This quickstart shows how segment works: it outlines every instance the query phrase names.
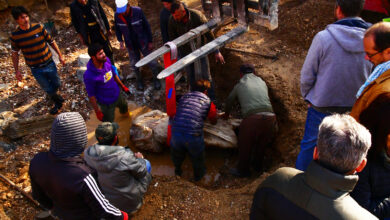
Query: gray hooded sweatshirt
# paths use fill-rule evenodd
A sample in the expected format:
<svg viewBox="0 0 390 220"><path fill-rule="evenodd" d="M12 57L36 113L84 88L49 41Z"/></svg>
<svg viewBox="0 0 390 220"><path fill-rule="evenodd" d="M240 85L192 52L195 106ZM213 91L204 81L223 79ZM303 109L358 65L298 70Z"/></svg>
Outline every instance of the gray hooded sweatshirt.
<svg viewBox="0 0 390 220"><path fill-rule="evenodd" d="M314 38L301 71L301 93L304 99L316 107L352 107L356 99L356 93L362 84L365 82L371 71L372 65L369 61L365 60L365 54L363 46L364 28L354 27L338 24L330 24L322 31L318 33ZM358 18L351 18L354 19L362 19Z"/></svg>
<svg viewBox="0 0 390 220"><path fill-rule="evenodd" d="M97 170L98 174L98 181L107 199L118 208L128 213L132 213L138 210L141 206L143 202L143 196L147 189L147 188L151 181L151 174L147 172L146 164L144 159L137 159L131 149L118 146L94 145L84 150L84 158L88 165Z"/></svg>

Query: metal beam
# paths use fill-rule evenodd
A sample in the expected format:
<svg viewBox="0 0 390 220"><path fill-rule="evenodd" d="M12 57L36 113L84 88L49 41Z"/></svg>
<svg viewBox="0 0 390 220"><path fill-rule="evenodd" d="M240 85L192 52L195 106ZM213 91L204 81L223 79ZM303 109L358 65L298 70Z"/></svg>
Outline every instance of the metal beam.
<svg viewBox="0 0 390 220"><path fill-rule="evenodd" d="M164 78L178 71L186 66L191 64L197 60L208 55L209 54L225 45L227 43L244 33L248 30L248 27L244 26L240 26L219 37L200 48L194 51L178 61L174 64L165 69L161 72L159 74L157 77L160 79Z"/></svg>
<svg viewBox="0 0 390 220"><path fill-rule="evenodd" d="M203 34L218 26L221 22L221 20L219 19L211 19L210 21L196 28L191 30L185 34L179 37L172 41L175 44L179 47L183 45L196 38L198 36L194 33L199 33ZM163 46L158 49L154 51L139 61L134 65L138 68L143 66L156 59L161 56L170 51L170 48L167 46Z"/></svg>

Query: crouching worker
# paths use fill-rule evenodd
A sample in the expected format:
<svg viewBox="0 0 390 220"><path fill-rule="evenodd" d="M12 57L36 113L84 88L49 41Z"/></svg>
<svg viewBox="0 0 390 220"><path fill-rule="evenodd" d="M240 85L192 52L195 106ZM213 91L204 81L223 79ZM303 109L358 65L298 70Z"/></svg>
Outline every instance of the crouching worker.
<svg viewBox="0 0 390 220"><path fill-rule="evenodd" d="M356 173L362 171L367 162L366 158L367 152L371 145L371 136L369 132L366 128L355 121L355 119L348 115L336 115L325 117L319 127L319 132L317 144L314 150L313 159L305 172L300 171L294 168L285 167L279 169L265 180L256 191L253 202L250 215L250 220L257 219L330 219L334 220L341 219L378 219L359 205L349 194L353 189L359 178Z"/></svg>
<svg viewBox="0 0 390 220"><path fill-rule="evenodd" d="M128 215L109 203L102 193L96 181L96 171L89 167L82 158L81 155L87 143L87 131L85 123L80 114L76 112L69 112L58 115L53 123L51 133L51 140L49 152L41 152L34 156L30 163L29 172L31 183L33 198L37 200L42 206L53 211L53 214L62 219L82 220L85 219L128 219Z"/></svg>
<svg viewBox="0 0 390 220"><path fill-rule="evenodd" d="M240 105L243 118L239 128L238 142L239 160L236 168L232 168L230 171L231 174L239 177L247 177L251 175L250 169L251 165L256 171L261 172L264 152L267 146L271 145L273 139L277 130L277 122L268 94L268 88L265 82L256 73L253 65L249 64L244 64L240 68L241 79L231 92L226 102L226 109L224 118L227 119L235 99L238 99Z"/></svg>
<svg viewBox="0 0 390 220"><path fill-rule="evenodd" d="M143 202L143 197L151 181L151 167L149 161L146 160L141 153L134 153L128 148L117 146L118 142L118 138L117 131L119 127L117 123L104 122L97 127L95 133L98 144L92 146L86 149L84 153L84 157L88 165L96 169L98 173L98 180L107 199L114 205L130 214L135 213L141 206Z"/></svg>
<svg viewBox="0 0 390 220"><path fill-rule="evenodd" d="M209 119L212 124L217 124L217 114L215 106L207 95L207 91L210 87L210 81L206 80L197 80L195 90L184 95L179 101L176 113L172 121L171 157L175 167L175 174L181 176L182 172L181 167L187 153L189 154L192 163L195 181L199 181L205 174L206 170L204 156L204 148L205 148L203 132L204 120Z"/></svg>

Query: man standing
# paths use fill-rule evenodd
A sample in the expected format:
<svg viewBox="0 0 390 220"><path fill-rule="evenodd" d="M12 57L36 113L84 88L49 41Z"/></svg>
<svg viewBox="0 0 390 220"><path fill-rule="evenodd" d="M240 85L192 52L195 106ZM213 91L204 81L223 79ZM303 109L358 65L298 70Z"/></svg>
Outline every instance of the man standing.
<svg viewBox="0 0 390 220"><path fill-rule="evenodd" d="M124 42L129 54L131 69L136 74L137 86L137 90L143 90L144 88L142 77L139 68L136 68L135 65L140 59L141 52L146 57L153 49L152 33L150 26L141 8L137 7L133 7L129 5L128 0L116 0L117 9L115 15L115 23L117 40L120 42L120 48L125 49ZM151 69L153 73L154 87L158 91L161 87L160 81L157 78L158 73L163 69L156 60L155 60L148 64Z"/></svg>
<svg viewBox="0 0 390 220"><path fill-rule="evenodd" d="M169 20L168 28L169 40L171 41L182 35L186 33L192 29L204 24L207 23L206 17L200 12L196 10L186 8L183 3L178 0L173 0L171 7L171 11L172 15ZM214 88L214 84L211 78L208 59L207 56L200 60L201 67L200 72L200 79L204 79L211 82L211 86L208 92L208 96L214 101L216 100ZM191 92L196 90L196 80L200 80L195 78L195 65L194 63L186 67L187 77L190 87ZM192 50L189 44L185 44L179 48L179 56L184 57L192 52ZM202 35L201 45L196 45L199 47L205 45L208 40L208 42L214 40L214 35L210 31L203 36ZM217 62L225 63L224 58L218 49L215 53L215 58ZM205 36L207 40L206 42Z"/></svg>
<svg viewBox="0 0 390 220"><path fill-rule="evenodd" d="M196 82L198 90L187 93L180 100L177 109L176 114L172 120L171 158L175 167L175 174L181 176L182 173L181 166L188 151L192 163L195 181L199 181L205 174L206 170L204 158L204 148L205 148L203 132L204 120L209 119L212 124L217 124L217 114L215 106L207 95L207 91L210 86L210 82L206 80L200 80Z"/></svg>
<svg viewBox="0 0 390 220"><path fill-rule="evenodd" d="M151 173L150 175L151 167L150 162L146 160L140 152L134 153L127 147L118 146L119 138L117 134L119 128L118 123L104 122L96 128L95 133L98 144L91 146L84 151L84 158L89 166L97 170L99 183L102 188L104 194L109 201L114 205L124 211L131 214L136 212L143 205L143 197L147 190L152 178Z"/></svg>
<svg viewBox="0 0 390 220"><path fill-rule="evenodd" d="M253 168L257 171L261 171L264 151L266 147L270 145L277 131L277 123L275 114L273 113L273 109L268 96L268 89L266 83L256 73L253 65L249 64L245 64L240 67L240 73L242 78L229 95L226 101L226 108L224 117L228 118L230 111L235 99L238 98L241 108L243 119L240 125L238 139L239 159L237 167L230 170L230 173L239 177L246 177L250 176L250 164L254 165Z"/></svg>
<svg viewBox="0 0 390 220"><path fill-rule="evenodd" d="M84 84L91 104L98 119L101 121L113 122L115 118L115 108L118 107L121 114L128 114L128 108L127 103L120 91L121 89L130 96L129 89L122 83L118 76L117 70L106 57L106 56L103 50L103 46L99 44L94 44L88 47L88 53L91 58L87 65L87 69L84 75Z"/></svg>
<svg viewBox="0 0 390 220"><path fill-rule="evenodd" d="M334 115L325 117L320 126L317 146L314 150L313 160L310 164L305 172L300 171L296 169L287 167L278 169L276 172L263 181L255 193L250 215L250 220L261 219L330 219L334 220L349 219L378 219L354 201L349 194L353 189L359 178L355 173L362 171L366 164L366 156L371 144L371 137L369 131L357 122L350 115Z"/></svg>
<svg viewBox="0 0 390 220"><path fill-rule="evenodd" d="M52 46L58 55L62 65L66 65L64 59L55 41L54 40L41 24L30 24L28 12L23 6L17 6L12 9L12 14L18 25L17 29L12 33L10 38L12 49L12 59L16 77L19 82L23 79L21 72L19 70L19 51L21 50L25 59L26 64L29 66L34 77L43 90L45 91L54 103L54 107L50 110L50 114L57 114L59 109L61 109L64 100L57 92L61 84L60 79L57 72L57 68L52 58L52 54L47 44L48 43Z"/></svg>
<svg viewBox="0 0 390 220"><path fill-rule="evenodd" d="M112 48L110 44L108 36L111 32L109 24L106 16L104 11L101 6L98 0L75 0L70 6L72 23L79 37L82 44L88 46L92 44L97 43L103 45L103 49L105 53L109 58L112 64L114 64L113 53Z"/></svg>
<svg viewBox="0 0 390 220"><path fill-rule="evenodd" d="M332 113L344 113L350 111L352 106L356 99L355 95L360 86L367 78L370 72L372 65L364 59L365 54L362 41L365 30L368 28L368 24L361 19L357 17L362 9L365 0L336 0L335 16L338 20L335 23L328 25L326 29L318 33L314 38L301 71L301 93L304 99L309 105L305 127L305 132L301 144L301 148L296 163L296 169L305 170L312 159L313 151L316 143L318 132L318 127L324 117Z"/></svg>
<svg viewBox="0 0 390 220"><path fill-rule="evenodd" d="M367 80L358 91L356 95L357 99L352 109L351 114L357 121L360 121L360 116L363 111L370 107L371 104L375 102L376 107L390 102L390 23L385 22L381 22L374 25L365 33L363 42L366 55L366 59L374 64L375 68ZM371 112L375 115L375 110Z"/></svg>
<svg viewBox="0 0 390 220"><path fill-rule="evenodd" d="M165 43L169 41L168 27L169 21L171 14L170 9L171 11L172 1L174 0L161 0L162 4L163 4L163 8L160 13L160 26L162 39L163 43Z"/></svg>
<svg viewBox="0 0 390 220"><path fill-rule="evenodd" d="M89 219L104 219L127 220L128 216L126 212L122 212L111 204L101 192L100 188L96 181L97 175L96 171L89 167L82 158L81 155L87 143L87 130L84 120L78 112L66 112L58 115L53 123L51 133L51 140L49 152L41 152L34 156L30 163L29 174L31 182L32 196L45 208L53 210L54 215L62 219L72 219L76 220Z"/></svg>

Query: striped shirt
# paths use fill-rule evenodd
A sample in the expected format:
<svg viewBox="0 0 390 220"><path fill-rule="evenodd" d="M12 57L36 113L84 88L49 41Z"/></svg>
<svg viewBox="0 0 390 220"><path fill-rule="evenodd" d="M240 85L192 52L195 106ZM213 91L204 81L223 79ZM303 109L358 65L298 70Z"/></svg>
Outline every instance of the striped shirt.
<svg viewBox="0 0 390 220"><path fill-rule="evenodd" d="M38 67L43 65L47 63L52 59L52 55L47 43L46 42L50 43L50 44L54 41L48 32L44 28L41 24L32 24L28 30L23 30L19 27L12 33L10 38L11 42L12 50L16 52L21 50L24 56L27 65L31 67Z"/></svg>

